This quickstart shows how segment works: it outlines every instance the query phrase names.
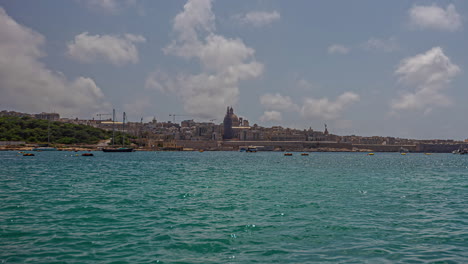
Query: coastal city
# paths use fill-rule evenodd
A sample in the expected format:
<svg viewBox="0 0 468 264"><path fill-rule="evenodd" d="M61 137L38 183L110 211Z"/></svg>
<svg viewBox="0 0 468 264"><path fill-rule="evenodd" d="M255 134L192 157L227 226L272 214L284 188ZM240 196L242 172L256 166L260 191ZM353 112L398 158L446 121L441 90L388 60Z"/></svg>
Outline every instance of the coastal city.
<svg viewBox="0 0 468 264"><path fill-rule="evenodd" d="M109 131L117 131L127 134L131 137L130 144L137 150L182 150L191 151L195 150L210 151L238 151L254 146L256 151L282 151L353 152L436 152L447 153L466 148L468 144L468 139L461 141L446 139L410 139L391 137L375 136L367 137L355 135L336 135L324 124L323 130L310 128L303 130L278 126L265 127L254 124L250 124L247 118L236 115L232 107L227 107L222 123L218 124L212 121L208 122L197 122L193 119L176 122L177 115L171 115L172 121L159 121L154 118L149 122L126 122L112 120L112 114L96 114L96 118L86 119L73 119L61 117L59 113L43 113L33 114L4 110L0 112L0 117L23 117L79 125L84 125ZM111 144L111 138L93 145L87 144L75 144L74 147L92 150L101 149ZM28 145L29 142L22 141L4 140L0 140L0 148L5 149ZM54 144L53 138L48 144ZM38 144L29 144L34 147Z"/></svg>

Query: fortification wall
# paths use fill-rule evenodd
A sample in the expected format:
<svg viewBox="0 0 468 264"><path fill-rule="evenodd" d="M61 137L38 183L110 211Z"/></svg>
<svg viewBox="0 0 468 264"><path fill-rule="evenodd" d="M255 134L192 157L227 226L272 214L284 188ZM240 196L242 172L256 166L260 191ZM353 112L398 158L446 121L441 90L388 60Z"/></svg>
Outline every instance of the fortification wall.
<svg viewBox="0 0 468 264"><path fill-rule="evenodd" d="M195 149L237 151L242 146L264 146L266 150L302 151L351 151L354 149L369 150L375 152L399 152L401 148L407 149L411 152L424 152L449 153L461 147L466 148L468 144L428 144L406 145L388 145L366 144L361 144L341 143L326 141L239 141L235 140L229 141L220 141L204 140L200 141L182 140L178 140L176 144L185 148L190 148Z"/></svg>
<svg viewBox="0 0 468 264"><path fill-rule="evenodd" d="M426 152L445 153L451 153L451 152L460 148L467 148L468 144L418 144L416 150L418 152Z"/></svg>
<svg viewBox="0 0 468 264"><path fill-rule="evenodd" d="M416 145L387 145L367 144L354 144L353 147L360 149L366 149L371 150L375 152L399 152L401 148L407 149L411 152L416 152Z"/></svg>
<svg viewBox="0 0 468 264"><path fill-rule="evenodd" d="M204 140L200 141L184 140L177 140L176 143L177 146L181 146L185 148L202 149L217 149L218 147L218 141L210 141Z"/></svg>
<svg viewBox="0 0 468 264"><path fill-rule="evenodd" d="M350 143L340 143L336 142L320 141L306 141L308 142L304 142L303 147L309 149L320 149L327 148L336 149L340 149L350 151L353 149L353 145Z"/></svg>

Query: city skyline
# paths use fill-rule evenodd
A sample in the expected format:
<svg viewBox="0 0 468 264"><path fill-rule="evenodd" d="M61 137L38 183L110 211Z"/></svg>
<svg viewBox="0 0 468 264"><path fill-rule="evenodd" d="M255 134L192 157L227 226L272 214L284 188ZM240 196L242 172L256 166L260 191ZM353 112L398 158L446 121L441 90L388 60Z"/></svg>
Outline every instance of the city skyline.
<svg viewBox="0 0 468 264"><path fill-rule="evenodd" d="M321 129L326 122L336 135L387 136L418 139L443 138L462 140L467 138L468 124L464 116L468 109L464 99L468 96L464 47L468 39L463 33L468 10L468 3L461 1L439 1L433 4L422 1L404 1L380 2L359 0L349 3L338 1L297 1L292 4L284 1L246 1L232 2L204 0L148 1L81 0L66 2L47 1L33 2L0 0L0 104L2 109L24 112L58 112L65 117L89 118L116 108L126 112L131 120L145 119L172 120L171 114L185 115L184 119L211 120L221 123L227 106L233 106L239 116L265 127L277 125L301 129L310 128Z"/></svg>

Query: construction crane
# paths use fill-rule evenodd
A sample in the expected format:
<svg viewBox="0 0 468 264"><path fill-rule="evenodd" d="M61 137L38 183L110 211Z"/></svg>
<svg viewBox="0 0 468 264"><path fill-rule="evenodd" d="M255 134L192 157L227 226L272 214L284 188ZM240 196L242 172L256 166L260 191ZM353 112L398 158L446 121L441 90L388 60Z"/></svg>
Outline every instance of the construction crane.
<svg viewBox="0 0 468 264"><path fill-rule="evenodd" d="M174 114L170 114L168 115L173 117L173 123L175 123L176 116L180 117L185 116L190 116L188 115Z"/></svg>
<svg viewBox="0 0 468 264"><path fill-rule="evenodd" d="M107 113L99 113L95 115L99 117L99 121L103 120L102 119L102 116L109 116L113 114Z"/></svg>

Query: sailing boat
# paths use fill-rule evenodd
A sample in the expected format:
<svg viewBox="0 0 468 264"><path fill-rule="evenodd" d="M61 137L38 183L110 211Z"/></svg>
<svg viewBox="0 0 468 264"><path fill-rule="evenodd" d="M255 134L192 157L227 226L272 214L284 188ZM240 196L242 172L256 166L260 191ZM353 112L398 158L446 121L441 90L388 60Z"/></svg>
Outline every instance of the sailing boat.
<svg viewBox="0 0 468 264"><path fill-rule="evenodd" d="M113 147L111 148L103 148L102 151L105 152L133 152L134 150L133 148L129 148L125 147L125 133L124 135L125 127L126 114L124 111L123 116L122 135L122 147L118 148ZM112 146L114 146L115 136L115 109L113 109L113 131L112 142Z"/></svg>
<svg viewBox="0 0 468 264"><path fill-rule="evenodd" d="M44 147L38 147L31 149L34 151L57 151L57 148L53 147L50 147L50 117L48 117L48 142L46 146Z"/></svg>

